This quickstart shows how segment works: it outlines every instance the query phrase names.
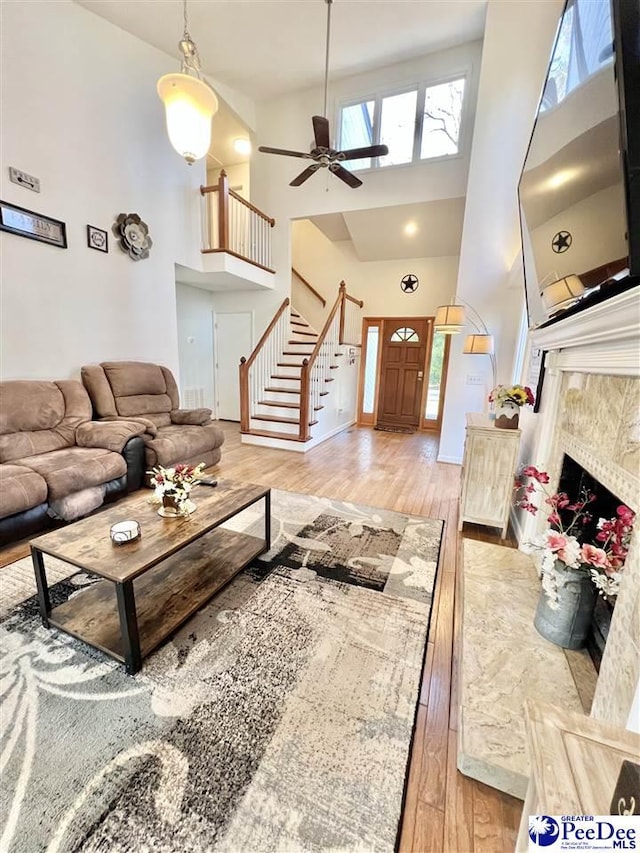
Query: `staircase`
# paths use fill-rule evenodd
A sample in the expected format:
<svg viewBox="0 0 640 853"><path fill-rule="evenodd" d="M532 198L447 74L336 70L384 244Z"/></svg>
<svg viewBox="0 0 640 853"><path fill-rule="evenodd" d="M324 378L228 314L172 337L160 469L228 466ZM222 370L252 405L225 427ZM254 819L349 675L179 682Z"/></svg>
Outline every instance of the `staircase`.
<svg viewBox="0 0 640 853"><path fill-rule="evenodd" d="M305 449L299 446L320 438L312 434L311 429L318 424L343 354L341 350L346 328L359 329L360 316L347 317L347 305L357 305L360 310L363 303L346 294L346 286L342 282L338 297L320 333L316 332L296 310L290 308L290 300L286 298L248 360L242 358L240 368L241 430L243 441L298 450ZM356 335L357 331L348 334Z"/></svg>
<svg viewBox="0 0 640 853"><path fill-rule="evenodd" d="M250 414L249 429L243 432L247 434L282 440L303 441L311 439L311 435L301 438L300 420L301 416L301 391L303 362L311 357L318 341L318 334L296 310L292 309L289 316L289 332L284 349L279 352L275 367L268 377L268 382L255 406L255 412ZM317 413L323 406L315 407L306 426L311 427L317 423ZM329 391L320 392L322 396L327 396ZM336 353L336 368L337 358L342 354Z"/></svg>

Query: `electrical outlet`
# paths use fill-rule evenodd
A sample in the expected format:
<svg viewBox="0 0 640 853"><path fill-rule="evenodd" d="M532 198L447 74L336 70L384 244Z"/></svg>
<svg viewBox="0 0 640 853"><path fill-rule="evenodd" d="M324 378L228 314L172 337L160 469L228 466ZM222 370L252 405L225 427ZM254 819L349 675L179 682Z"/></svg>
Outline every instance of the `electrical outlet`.
<svg viewBox="0 0 640 853"><path fill-rule="evenodd" d="M40 180L36 177L30 175L19 170L14 167L9 167L10 181L38 193L40 192Z"/></svg>
<svg viewBox="0 0 640 853"><path fill-rule="evenodd" d="M465 384L469 386L480 386L484 385L484 378L482 375L472 374L466 374Z"/></svg>

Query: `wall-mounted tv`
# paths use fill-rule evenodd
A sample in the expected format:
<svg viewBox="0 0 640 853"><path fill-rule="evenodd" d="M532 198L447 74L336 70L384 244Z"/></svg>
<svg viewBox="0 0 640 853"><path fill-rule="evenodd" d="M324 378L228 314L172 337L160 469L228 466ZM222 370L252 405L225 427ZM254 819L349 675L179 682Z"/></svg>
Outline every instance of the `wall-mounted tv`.
<svg viewBox="0 0 640 853"><path fill-rule="evenodd" d="M529 328L547 325L640 283L640 3L636 0L567 0L560 22L531 139L518 187Z"/></svg>

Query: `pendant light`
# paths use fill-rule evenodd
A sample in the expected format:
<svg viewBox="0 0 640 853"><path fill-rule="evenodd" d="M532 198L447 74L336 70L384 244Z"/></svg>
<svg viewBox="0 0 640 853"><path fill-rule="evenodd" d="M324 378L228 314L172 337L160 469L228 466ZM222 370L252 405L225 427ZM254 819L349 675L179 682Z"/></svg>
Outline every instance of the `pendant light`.
<svg viewBox="0 0 640 853"><path fill-rule="evenodd" d="M181 65L180 72L165 75L158 80L157 89L158 93L165 106L167 130L170 141L175 150L191 165L196 161L205 157L210 147L211 135L211 120L218 108L218 100L212 89L202 78L198 50L188 31L187 12L187 0L183 0L184 30L183 36L178 46L181 54Z"/></svg>

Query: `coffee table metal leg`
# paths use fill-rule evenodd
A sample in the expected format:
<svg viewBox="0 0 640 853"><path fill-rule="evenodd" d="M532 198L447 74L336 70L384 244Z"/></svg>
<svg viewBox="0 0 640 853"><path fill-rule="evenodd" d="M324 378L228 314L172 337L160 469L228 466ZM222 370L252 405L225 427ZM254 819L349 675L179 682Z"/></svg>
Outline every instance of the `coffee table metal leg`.
<svg viewBox="0 0 640 853"><path fill-rule="evenodd" d="M122 583L116 583L116 593L126 670L128 674L134 674L141 669L141 657L135 601L132 581L126 581Z"/></svg>
<svg viewBox="0 0 640 853"><path fill-rule="evenodd" d="M269 551L271 547L271 493L269 490L265 496L265 539L266 551Z"/></svg>
<svg viewBox="0 0 640 853"><path fill-rule="evenodd" d="M51 611L51 606L48 587L44 565L43 554L40 550L32 547L31 550L37 588L41 618L44 627L49 628L49 615Z"/></svg>

